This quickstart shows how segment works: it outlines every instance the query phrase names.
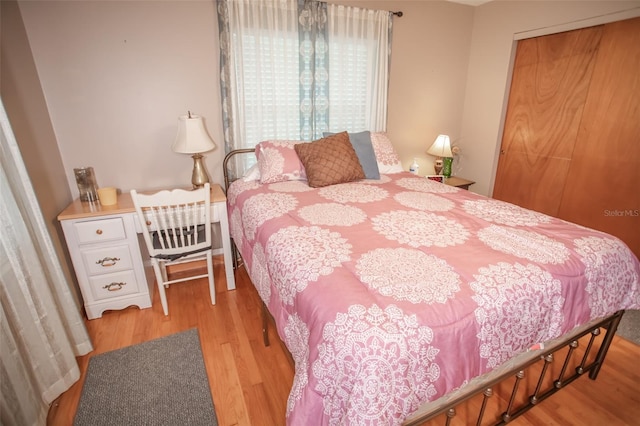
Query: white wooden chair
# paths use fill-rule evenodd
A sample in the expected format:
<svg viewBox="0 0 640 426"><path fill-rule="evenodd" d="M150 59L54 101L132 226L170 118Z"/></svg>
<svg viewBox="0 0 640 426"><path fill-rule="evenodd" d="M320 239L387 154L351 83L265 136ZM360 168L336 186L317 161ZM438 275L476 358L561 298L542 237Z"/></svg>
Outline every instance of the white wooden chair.
<svg viewBox="0 0 640 426"><path fill-rule="evenodd" d="M139 193L135 190L130 191L153 267L164 314L169 315L165 288L172 284L200 278L208 277L211 303L215 305L215 289L212 256L210 186L208 182L204 187L194 190L165 190L149 195ZM207 273L205 274L168 280L167 265L197 261L206 259Z"/></svg>

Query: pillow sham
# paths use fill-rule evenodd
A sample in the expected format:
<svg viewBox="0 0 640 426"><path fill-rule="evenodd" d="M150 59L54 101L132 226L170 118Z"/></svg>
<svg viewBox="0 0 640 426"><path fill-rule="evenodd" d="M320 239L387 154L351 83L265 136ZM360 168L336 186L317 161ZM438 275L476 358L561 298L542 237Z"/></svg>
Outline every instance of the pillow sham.
<svg viewBox="0 0 640 426"><path fill-rule="evenodd" d="M309 186L314 188L364 179L365 175L356 153L349 139L347 132L342 132L308 143L295 144L295 150L304 166Z"/></svg>
<svg viewBox="0 0 640 426"><path fill-rule="evenodd" d="M380 174L376 158L371 139L371 132L367 131L352 133L348 133L349 140L355 151L367 179L380 179ZM330 132L324 132L322 136L326 137L335 134Z"/></svg>
<svg viewBox="0 0 640 426"><path fill-rule="evenodd" d="M260 142L256 147L256 155L258 162L258 167L260 174L260 183L272 183L291 180L305 180L306 176L304 168L294 148L294 144L301 143L298 141L274 140Z"/></svg>
<svg viewBox="0 0 640 426"><path fill-rule="evenodd" d="M380 174L392 174L402 172L404 171L396 151L385 132L372 132L370 136L375 154Z"/></svg>

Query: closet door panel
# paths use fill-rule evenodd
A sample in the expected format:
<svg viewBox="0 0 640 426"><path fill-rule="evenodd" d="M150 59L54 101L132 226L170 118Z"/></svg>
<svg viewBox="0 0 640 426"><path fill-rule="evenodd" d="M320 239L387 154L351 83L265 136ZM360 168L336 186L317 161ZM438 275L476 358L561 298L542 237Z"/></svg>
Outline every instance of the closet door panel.
<svg viewBox="0 0 640 426"><path fill-rule="evenodd" d="M501 173L497 178L493 198L505 201L553 216L557 216L560 202L563 192L563 182L567 180L570 160L565 158L555 158L535 155L525 152L515 152L509 153L509 161L500 164Z"/></svg>
<svg viewBox="0 0 640 426"><path fill-rule="evenodd" d="M557 215L562 196L562 190L568 177L569 167L602 33L602 25L578 30L524 40L518 42L509 99L493 197L552 215Z"/></svg>
<svg viewBox="0 0 640 426"><path fill-rule="evenodd" d="M592 79L569 171L570 180L565 188L558 217L613 234L624 240L636 254L640 257L640 17L606 25L604 30Z"/></svg>

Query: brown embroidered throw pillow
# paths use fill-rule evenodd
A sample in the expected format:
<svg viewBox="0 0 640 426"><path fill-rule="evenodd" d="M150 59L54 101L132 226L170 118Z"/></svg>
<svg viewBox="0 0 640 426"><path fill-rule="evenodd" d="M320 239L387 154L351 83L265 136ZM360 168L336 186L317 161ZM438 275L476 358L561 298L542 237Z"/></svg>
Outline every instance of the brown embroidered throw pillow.
<svg viewBox="0 0 640 426"><path fill-rule="evenodd" d="M348 132L342 132L308 143L295 144L294 148L304 166L308 181L309 187L320 187L363 179L365 175L356 153L350 142Z"/></svg>

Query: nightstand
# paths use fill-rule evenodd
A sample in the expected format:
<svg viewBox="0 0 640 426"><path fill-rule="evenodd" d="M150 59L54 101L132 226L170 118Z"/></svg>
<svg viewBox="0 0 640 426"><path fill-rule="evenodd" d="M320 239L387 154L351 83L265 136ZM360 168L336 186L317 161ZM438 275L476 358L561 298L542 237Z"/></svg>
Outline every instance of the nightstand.
<svg viewBox="0 0 640 426"><path fill-rule="evenodd" d="M137 306L141 309L150 307L152 299L155 278L144 245L140 243L138 236L141 231L129 192L118 195L116 205L103 206L96 202L81 202L78 198L57 216L61 224L82 295L88 319L100 318L105 310L123 309L129 306ZM222 244L222 248L213 253L223 255L228 290L235 290L235 285L226 204L226 197L220 186L214 183L211 187L211 206L212 222L220 224Z"/></svg>
<svg viewBox="0 0 640 426"><path fill-rule="evenodd" d="M457 187L463 189L468 190L470 186L474 184L475 182L476 181L471 181L466 179L454 176L445 179L444 183L448 185Z"/></svg>

